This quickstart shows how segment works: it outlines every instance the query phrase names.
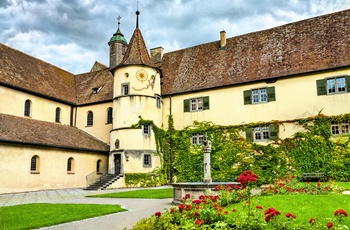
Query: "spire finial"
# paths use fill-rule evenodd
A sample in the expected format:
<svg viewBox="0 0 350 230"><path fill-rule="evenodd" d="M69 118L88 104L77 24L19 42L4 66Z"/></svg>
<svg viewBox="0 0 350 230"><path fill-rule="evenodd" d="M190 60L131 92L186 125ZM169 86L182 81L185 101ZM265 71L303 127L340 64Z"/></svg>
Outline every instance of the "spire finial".
<svg viewBox="0 0 350 230"><path fill-rule="evenodd" d="M136 13L137 17L136 24L136 28L140 27L138 25L138 17L140 13L139 10L139 1L137 1L137 9Z"/></svg>
<svg viewBox="0 0 350 230"><path fill-rule="evenodd" d="M118 30L119 28L121 16L119 15L117 19L118 19Z"/></svg>

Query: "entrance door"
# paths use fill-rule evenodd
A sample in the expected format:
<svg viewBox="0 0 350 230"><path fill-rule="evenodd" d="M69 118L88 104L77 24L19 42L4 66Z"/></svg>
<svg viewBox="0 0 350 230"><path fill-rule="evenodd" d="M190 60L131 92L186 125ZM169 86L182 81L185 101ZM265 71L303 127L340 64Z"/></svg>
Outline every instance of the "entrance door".
<svg viewBox="0 0 350 230"><path fill-rule="evenodd" d="M114 170L115 174L119 175L121 171L121 154L115 154L114 157Z"/></svg>

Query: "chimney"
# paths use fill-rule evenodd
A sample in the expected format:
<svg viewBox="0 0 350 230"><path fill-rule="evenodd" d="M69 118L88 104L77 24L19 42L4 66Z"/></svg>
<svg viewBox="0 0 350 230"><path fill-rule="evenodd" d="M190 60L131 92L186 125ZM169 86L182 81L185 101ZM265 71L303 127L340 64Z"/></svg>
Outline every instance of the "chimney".
<svg viewBox="0 0 350 230"><path fill-rule="evenodd" d="M150 49L150 54L152 61L156 64L161 63L163 56L164 48L162 47L158 47Z"/></svg>
<svg viewBox="0 0 350 230"><path fill-rule="evenodd" d="M226 45L226 33L223 29L223 31L220 31L220 49L225 49Z"/></svg>

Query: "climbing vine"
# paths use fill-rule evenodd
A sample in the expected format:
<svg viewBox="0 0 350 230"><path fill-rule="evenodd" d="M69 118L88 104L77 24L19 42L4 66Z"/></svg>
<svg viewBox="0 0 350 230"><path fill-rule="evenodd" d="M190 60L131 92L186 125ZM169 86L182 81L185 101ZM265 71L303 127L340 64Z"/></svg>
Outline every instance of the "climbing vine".
<svg viewBox="0 0 350 230"><path fill-rule="evenodd" d="M162 166L157 172L164 183L183 182L197 182L203 180L203 155L200 145L192 145L190 141L191 136L197 133L206 134L212 143L211 164L211 175L214 180L224 181L233 180L244 170L251 169L259 175L259 183L263 184L270 183L275 179L290 174L300 177L303 172L325 172L327 176L339 181L350 181L350 173L348 169L350 165L350 135L332 136L330 127L332 122L345 123L350 122L350 114L335 116L326 116L320 113L316 116L292 121L282 121L252 123L244 125L232 126L221 126L208 122L200 122L196 121L191 125L181 130L175 130L172 116L168 116L168 130L156 126L153 121L140 119L135 128L145 124L152 125L156 140L158 154L162 157ZM301 127L303 131L295 133L292 137L284 139L278 139L266 145L262 145L246 140L242 135L246 128L272 124L281 125L288 122Z"/></svg>

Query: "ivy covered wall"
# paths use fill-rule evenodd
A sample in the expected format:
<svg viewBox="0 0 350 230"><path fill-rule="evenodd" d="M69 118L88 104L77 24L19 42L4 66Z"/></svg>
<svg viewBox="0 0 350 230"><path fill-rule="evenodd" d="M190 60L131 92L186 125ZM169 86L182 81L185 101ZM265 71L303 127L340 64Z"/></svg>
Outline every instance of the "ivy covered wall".
<svg viewBox="0 0 350 230"><path fill-rule="evenodd" d="M327 176L337 181L350 181L350 135L331 136L331 122L342 123L350 123L350 114L335 116L326 116L320 113L318 116L293 121L258 123L254 123L236 126L221 126L206 122L195 122L190 126L180 130L175 130L172 116L168 120L168 131L154 125L152 121L140 119L139 123L135 126L146 124L152 125L157 144L157 150L162 159L162 168L157 170L159 184L159 178L165 178L161 183L188 182L201 182L203 178L203 155L200 145L192 145L190 141L191 136L196 133L207 134L212 143L211 164L211 174L213 179L222 181L235 179L243 170L250 169L259 175L259 183L264 184L270 183L275 179L291 174L300 178L303 172L325 172ZM287 122L302 127L303 131L295 133L292 137L284 139L276 139L265 146L246 139L242 134L248 129L257 126L266 125L275 125L280 128Z"/></svg>

